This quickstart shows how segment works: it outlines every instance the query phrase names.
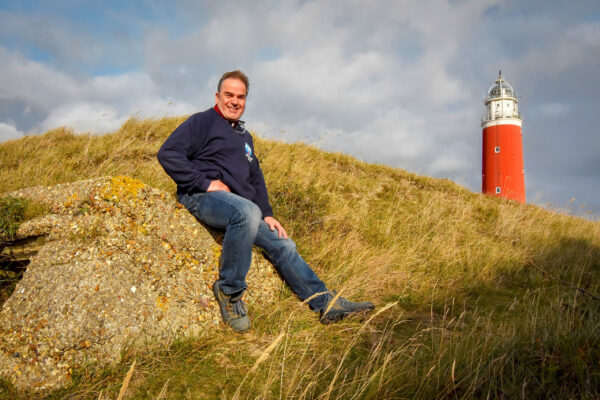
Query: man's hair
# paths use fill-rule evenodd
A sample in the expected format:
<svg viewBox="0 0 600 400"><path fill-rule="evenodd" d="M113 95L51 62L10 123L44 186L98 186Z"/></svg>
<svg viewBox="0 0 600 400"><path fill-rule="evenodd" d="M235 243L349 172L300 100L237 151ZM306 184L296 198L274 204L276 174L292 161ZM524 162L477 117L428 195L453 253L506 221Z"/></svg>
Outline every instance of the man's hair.
<svg viewBox="0 0 600 400"><path fill-rule="evenodd" d="M241 71L240 70L236 70L234 71L230 71L223 74L218 83L218 93L220 93L222 84L223 81L229 78L233 78L241 80L245 85L246 87L246 95L248 94L249 88L249 80L247 76Z"/></svg>

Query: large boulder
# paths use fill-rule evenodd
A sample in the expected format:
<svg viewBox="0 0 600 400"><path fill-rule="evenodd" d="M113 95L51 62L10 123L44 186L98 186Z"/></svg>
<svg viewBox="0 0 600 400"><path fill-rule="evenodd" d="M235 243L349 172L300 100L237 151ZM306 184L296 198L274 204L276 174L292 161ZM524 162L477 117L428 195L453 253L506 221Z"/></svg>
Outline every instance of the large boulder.
<svg viewBox="0 0 600 400"><path fill-rule="evenodd" d="M68 382L73 369L90 362L118 362L123 347L135 341L149 340L154 342L179 336L200 335L222 323L211 288L218 275L218 264L221 249L214 236L168 194L127 177L93 179L50 187L26 188L10 195L47 203L51 213L20 225L17 238L45 236L45 240L0 312L0 373L19 387L43 389L59 387ZM271 265L256 252L247 280L249 286L245 299L250 305L275 301L281 288L281 282Z"/></svg>

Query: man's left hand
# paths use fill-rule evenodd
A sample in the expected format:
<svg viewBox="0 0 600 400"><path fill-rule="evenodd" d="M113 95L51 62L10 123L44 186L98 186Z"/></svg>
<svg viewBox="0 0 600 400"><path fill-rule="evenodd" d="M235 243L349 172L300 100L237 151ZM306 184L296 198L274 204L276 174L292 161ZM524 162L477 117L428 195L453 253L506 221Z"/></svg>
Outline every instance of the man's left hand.
<svg viewBox="0 0 600 400"><path fill-rule="evenodd" d="M269 216L264 218L265 224L266 222L272 232L273 232L276 228L278 232L278 236L280 239L283 235L284 240L288 238L287 234L285 230L282 226L279 221L272 217Z"/></svg>

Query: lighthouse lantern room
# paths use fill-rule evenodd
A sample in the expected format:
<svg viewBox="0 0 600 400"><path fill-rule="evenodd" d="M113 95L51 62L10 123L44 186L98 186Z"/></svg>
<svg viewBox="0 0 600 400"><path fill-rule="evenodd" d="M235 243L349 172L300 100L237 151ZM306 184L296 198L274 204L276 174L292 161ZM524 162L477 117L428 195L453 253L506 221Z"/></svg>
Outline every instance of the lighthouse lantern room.
<svg viewBox="0 0 600 400"><path fill-rule="evenodd" d="M486 109L481 124L483 131L482 184L482 193L510 199L525 203L525 192L523 158L522 141L522 116L518 109L518 100L511 85L503 78L500 71L498 78L490 88L484 101Z"/></svg>

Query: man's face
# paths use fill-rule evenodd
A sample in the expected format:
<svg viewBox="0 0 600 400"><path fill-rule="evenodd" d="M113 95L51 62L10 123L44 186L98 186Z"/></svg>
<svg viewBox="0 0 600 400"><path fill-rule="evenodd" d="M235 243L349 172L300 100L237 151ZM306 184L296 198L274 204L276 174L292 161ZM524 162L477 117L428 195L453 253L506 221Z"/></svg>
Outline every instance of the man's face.
<svg viewBox="0 0 600 400"><path fill-rule="evenodd" d="M222 83L220 92L215 94L217 106L221 112L228 120L237 121L242 115L245 109L246 93L246 86L241 80L234 78L227 78Z"/></svg>

